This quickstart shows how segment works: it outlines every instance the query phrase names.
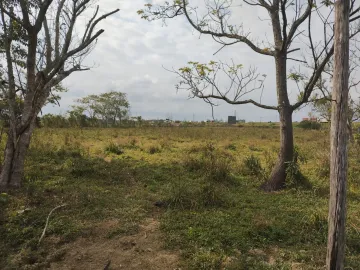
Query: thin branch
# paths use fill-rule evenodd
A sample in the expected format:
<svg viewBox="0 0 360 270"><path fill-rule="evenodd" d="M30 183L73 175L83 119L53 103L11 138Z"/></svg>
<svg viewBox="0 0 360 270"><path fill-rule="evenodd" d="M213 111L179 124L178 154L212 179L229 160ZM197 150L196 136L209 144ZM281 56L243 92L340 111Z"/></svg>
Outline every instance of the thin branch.
<svg viewBox="0 0 360 270"><path fill-rule="evenodd" d="M45 226L42 233L40 238L39 239L38 244L39 246L41 242L45 235L48 225L51 214L56 210L63 207L67 206L67 204L64 204L57 206L51 210L47 217Z"/></svg>

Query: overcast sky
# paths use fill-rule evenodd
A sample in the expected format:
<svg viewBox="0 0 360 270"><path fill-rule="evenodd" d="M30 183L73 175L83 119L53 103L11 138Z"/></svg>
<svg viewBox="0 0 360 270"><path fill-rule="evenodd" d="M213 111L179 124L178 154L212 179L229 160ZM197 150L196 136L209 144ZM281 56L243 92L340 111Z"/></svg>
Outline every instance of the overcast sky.
<svg viewBox="0 0 360 270"><path fill-rule="evenodd" d="M256 54L243 44L238 44L228 47L213 55L221 46L209 37L198 35L181 16L168 22L166 26L160 21L150 22L142 20L136 11L143 8L145 2L162 3L162 0L151 1L139 0L100 0L100 11L106 12L120 7L120 12L104 21L101 25L105 32L99 39L95 48L85 61L86 65L93 67L90 71L76 73L71 75L64 84L70 91L62 95L61 106L48 105L42 113L60 113L65 114L75 99L91 94L97 94L112 90L121 91L127 94L131 107L131 115L136 116L141 116L146 119L160 119L170 117L175 120L202 120L211 119L211 109L209 105L198 99L188 99L188 94L185 90L176 92L175 85L180 80L176 75L165 70L173 68L177 69L186 65L188 61L196 61L206 63L211 60L233 61L247 67L256 66L261 74L267 74L264 92L262 98L262 103L270 105L276 105L274 58ZM244 23L245 29L251 30L251 37L266 40L272 40L269 22L257 18L268 19L266 11L252 7L238 6L233 9L233 17L239 18L239 23ZM215 110L215 118L226 120L228 115L234 115L235 111L238 119L245 119L249 121L278 121L278 115L276 111L266 110L250 105L229 105L220 101ZM309 109L306 108L294 114L294 121L298 121L307 116ZM298 92L294 87L289 87L290 95L294 101ZM259 102L260 93L253 93L250 97Z"/></svg>

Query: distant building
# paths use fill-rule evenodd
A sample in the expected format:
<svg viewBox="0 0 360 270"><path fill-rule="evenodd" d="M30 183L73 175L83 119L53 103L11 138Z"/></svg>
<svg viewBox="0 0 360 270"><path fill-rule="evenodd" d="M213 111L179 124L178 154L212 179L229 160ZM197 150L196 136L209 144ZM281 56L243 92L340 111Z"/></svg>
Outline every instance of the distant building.
<svg viewBox="0 0 360 270"><path fill-rule="evenodd" d="M236 124L236 116L228 116L228 124Z"/></svg>
<svg viewBox="0 0 360 270"><path fill-rule="evenodd" d="M312 117L308 118L302 118L302 121L309 121L314 122L318 122L318 119L315 117Z"/></svg>

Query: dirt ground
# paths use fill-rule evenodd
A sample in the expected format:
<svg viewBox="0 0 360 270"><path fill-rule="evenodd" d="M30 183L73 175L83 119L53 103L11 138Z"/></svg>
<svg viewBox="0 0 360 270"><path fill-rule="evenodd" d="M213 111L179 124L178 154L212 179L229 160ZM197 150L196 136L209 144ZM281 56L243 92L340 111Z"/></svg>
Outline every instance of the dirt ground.
<svg viewBox="0 0 360 270"><path fill-rule="evenodd" d="M112 270L118 269L135 270L153 270L157 269L166 270L173 270L178 269L179 255L164 250L159 229L159 222L154 218L149 218L141 225L138 233L130 236L124 236L110 239L105 235L113 228L119 226L119 221L115 220L106 221L100 224L96 227L96 236L89 238L80 238L66 246L66 253L61 261L52 264L50 269L63 270L81 270L104 269L110 260L110 265L105 269Z"/></svg>

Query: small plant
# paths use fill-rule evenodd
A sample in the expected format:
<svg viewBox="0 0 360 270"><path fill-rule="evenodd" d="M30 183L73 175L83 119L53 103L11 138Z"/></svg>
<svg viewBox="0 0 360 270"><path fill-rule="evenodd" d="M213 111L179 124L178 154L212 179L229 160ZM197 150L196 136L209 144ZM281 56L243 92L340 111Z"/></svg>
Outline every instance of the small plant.
<svg viewBox="0 0 360 270"><path fill-rule="evenodd" d="M173 208L189 209L193 209L197 206L197 202L196 200L197 196L195 194L197 190L193 186L188 183L185 182L180 179L177 180L170 185L169 192L169 198L167 201L169 206Z"/></svg>
<svg viewBox="0 0 360 270"><path fill-rule="evenodd" d="M150 154L160 153L161 152L161 148L158 146L150 146L149 151Z"/></svg>
<svg viewBox="0 0 360 270"><path fill-rule="evenodd" d="M310 187L310 184L301 172L299 163L306 163L307 161L305 157L302 154L301 155L297 146L294 147L294 152L293 159L292 161L287 163L286 166L286 187L301 187L299 186L306 187Z"/></svg>
<svg viewBox="0 0 360 270"><path fill-rule="evenodd" d="M213 183L209 182L211 183L206 183L202 188L198 197L201 201L201 205L205 207L219 207L224 206L225 203L226 205L226 200L224 192L222 192L221 186L218 186Z"/></svg>
<svg viewBox="0 0 360 270"><path fill-rule="evenodd" d="M234 143L230 143L224 147L226 148L225 149L229 150L236 151L237 147L236 146Z"/></svg>
<svg viewBox="0 0 360 270"><path fill-rule="evenodd" d="M105 152L110 153L117 154L115 155L120 155L124 153L125 152L121 149L120 145L117 144L113 142L110 142L105 148Z"/></svg>
<svg viewBox="0 0 360 270"><path fill-rule="evenodd" d="M323 153L319 155L318 167L317 165L316 169L316 173L319 178L328 178L330 175L330 158L328 153Z"/></svg>
<svg viewBox="0 0 360 270"><path fill-rule="evenodd" d="M130 140L129 144L131 148L137 148L137 140L134 138Z"/></svg>
<svg viewBox="0 0 360 270"><path fill-rule="evenodd" d="M249 150L254 151L261 151L261 149L253 145L249 145Z"/></svg>
<svg viewBox="0 0 360 270"><path fill-rule="evenodd" d="M260 159L259 158L254 156L255 155L250 155L244 159L244 166L246 170L247 174L260 177L259 176L263 177L264 175L264 170L261 165Z"/></svg>

